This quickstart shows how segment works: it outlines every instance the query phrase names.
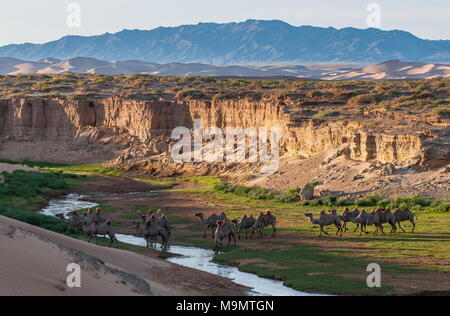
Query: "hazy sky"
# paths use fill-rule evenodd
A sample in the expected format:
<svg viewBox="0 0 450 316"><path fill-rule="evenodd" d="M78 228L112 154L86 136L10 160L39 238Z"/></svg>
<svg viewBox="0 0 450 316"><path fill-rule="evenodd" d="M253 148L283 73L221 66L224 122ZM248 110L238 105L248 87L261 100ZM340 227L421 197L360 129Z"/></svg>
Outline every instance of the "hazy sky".
<svg viewBox="0 0 450 316"><path fill-rule="evenodd" d="M295 25L333 26L339 28L350 26L360 28L366 28L367 13L366 8L369 3L378 3L381 8L381 29L400 29L409 31L420 37L430 39L450 39L450 0L380 0L376 1L352 0L246 0L165 0L161 1L149 0L30 0L2 0L0 6L0 45L28 42L39 43L55 40L65 35L73 34L80 35L94 35L108 32L112 33L125 29L150 29L160 26L176 26L182 24L194 24L200 22L218 22L243 21L247 19L279 19ZM81 11L81 28L71 28L67 26L67 6L72 3L80 4Z"/></svg>

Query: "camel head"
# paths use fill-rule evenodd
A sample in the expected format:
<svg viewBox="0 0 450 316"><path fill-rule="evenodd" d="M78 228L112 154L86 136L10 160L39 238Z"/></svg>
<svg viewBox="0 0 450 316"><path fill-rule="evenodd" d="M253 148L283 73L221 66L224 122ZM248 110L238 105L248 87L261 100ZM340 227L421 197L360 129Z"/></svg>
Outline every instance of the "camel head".
<svg viewBox="0 0 450 316"><path fill-rule="evenodd" d="M56 214L55 216L61 219L64 219L65 218L64 214L60 213L61 214Z"/></svg>
<svg viewBox="0 0 450 316"><path fill-rule="evenodd" d="M101 209L99 208L96 209L96 214L100 214L101 213Z"/></svg>
<svg viewBox="0 0 450 316"><path fill-rule="evenodd" d="M204 214L202 213L197 213L196 212L195 217L200 217L198 218L202 219L204 218Z"/></svg>
<svg viewBox="0 0 450 316"><path fill-rule="evenodd" d="M307 213L306 212L305 217L312 218L313 216L313 214L311 213Z"/></svg>
<svg viewBox="0 0 450 316"><path fill-rule="evenodd" d="M238 223L238 219L233 219L232 221L231 219L231 223L235 224L236 226Z"/></svg>
<svg viewBox="0 0 450 316"><path fill-rule="evenodd" d="M88 215L92 214L93 213L93 209L91 208L89 208L87 214Z"/></svg>
<svg viewBox="0 0 450 316"><path fill-rule="evenodd" d="M224 220L220 220L216 222L217 226L220 227L224 225L225 223L225 221Z"/></svg>

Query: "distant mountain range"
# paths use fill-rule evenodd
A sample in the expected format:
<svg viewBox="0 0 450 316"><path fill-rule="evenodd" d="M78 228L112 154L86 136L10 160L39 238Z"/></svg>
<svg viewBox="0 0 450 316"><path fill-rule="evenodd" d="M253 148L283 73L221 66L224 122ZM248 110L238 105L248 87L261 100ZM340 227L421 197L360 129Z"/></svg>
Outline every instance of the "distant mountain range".
<svg viewBox="0 0 450 316"><path fill-rule="evenodd" d="M262 63L267 64L332 63L373 63L396 59L432 63L450 63L450 40L424 40L404 31L384 31L377 29L364 29L346 28L342 29L305 26L296 27L281 21L249 20L244 22L223 24L205 23L175 27L161 27L151 30L124 30L118 33L87 37L79 36L67 36L55 41L43 44L23 44L0 47L0 57L8 57L35 61L51 57L65 60L80 57L89 57L107 61L124 60L139 60L148 62L163 63L181 62L187 63L228 64L245 64Z"/></svg>
<svg viewBox="0 0 450 316"><path fill-rule="evenodd" d="M228 77L263 77L267 78L290 77L327 80L400 79L416 79L442 77L450 77L450 65L413 62L402 62L398 60L393 60L366 67L352 65L324 64L303 66L299 65L285 66L235 66L231 65L219 66L195 63L175 63L161 64L138 61L103 61L92 58L81 57L65 60L50 58L38 61L27 61L6 57L0 57L0 74L16 75L21 74L49 74L76 73L114 75L119 74L147 74L159 76L169 75L174 76L205 76Z"/></svg>

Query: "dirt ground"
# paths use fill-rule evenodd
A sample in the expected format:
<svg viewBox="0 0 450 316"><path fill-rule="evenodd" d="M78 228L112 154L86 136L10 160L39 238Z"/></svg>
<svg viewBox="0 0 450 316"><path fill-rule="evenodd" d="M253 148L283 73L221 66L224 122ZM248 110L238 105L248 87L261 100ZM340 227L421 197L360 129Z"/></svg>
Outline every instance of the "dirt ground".
<svg viewBox="0 0 450 316"><path fill-rule="evenodd" d="M181 240L176 243L183 244L183 238L197 234L200 238L203 234L202 227L193 214L200 212L207 214L227 211L227 205L212 202L181 189L191 188L193 184L183 184L173 191L153 192L141 194L129 194L129 192L146 192L155 190L155 186L136 182L129 186L124 186L129 180L123 179L103 178L102 180L90 182L79 193L102 192L109 194L89 198L100 203L105 203L113 210L108 210L107 217L114 222L118 222L122 225L117 228L118 232L126 234L135 234L132 215L132 210L141 209L164 209L169 218L176 223L172 238L172 240ZM413 275L408 274L396 275L384 275L384 284L394 286L396 295L414 295L420 293L441 293L450 291L450 274L443 272L428 272L424 271ZM342 243L334 238L322 238L296 233L281 233L277 235L277 240L293 245L305 245L318 244L323 249L334 249L343 247ZM238 241L240 247L253 248L276 249L287 245L277 245L270 243L266 243L262 240L248 240L244 238ZM367 262L370 263L370 250L361 242L346 242L345 247L351 249L358 254L367 255ZM386 260L386 262L397 264L403 264L420 263L420 257L414 262L409 259ZM438 264L446 265L450 264L448 260L436 259ZM213 243L210 231L205 242L209 242L212 249ZM361 275L360 277L363 281L367 275ZM355 274L347 277L355 279ZM287 223L280 222L281 227ZM125 219L124 214L130 215ZM237 261L236 265L242 264ZM161 253L156 255L161 257Z"/></svg>
<svg viewBox="0 0 450 316"><path fill-rule="evenodd" d="M363 197L369 194L384 197L393 198L405 196L414 196L418 195L433 198L450 198L450 178L449 167L434 169L420 169L416 167L358 161L350 159L341 153L339 149L334 149L306 158L294 157L281 161L279 172L272 175L261 175L249 180L246 185L253 186L260 186L272 189L288 189L296 187L302 188L307 184L313 182L319 183L315 188L316 196L330 194L351 199Z"/></svg>

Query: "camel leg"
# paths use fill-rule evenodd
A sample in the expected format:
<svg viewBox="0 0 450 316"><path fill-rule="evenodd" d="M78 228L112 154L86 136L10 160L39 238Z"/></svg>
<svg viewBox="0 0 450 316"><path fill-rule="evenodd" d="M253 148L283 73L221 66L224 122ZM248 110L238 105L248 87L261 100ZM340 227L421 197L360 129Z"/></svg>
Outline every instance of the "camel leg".
<svg viewBox="0 0 450 316"><path fill-rule="evenodd" d="M273 237L275 240L276 236L277 230L275 226L273 224L272 228L273 226Z"/></svg>
<svg viewBox="0 0 450 316"><path fill-rule="evenodd" d="M319 237L323 236L322 235L322 233L323 233L328 236L330 234L325 231L323 226L320 226L320 236Z"/></svg>
<svg viewBox="0 0 450 316"><path fill-rule="evenodd" d="M234 247L236 247L236 239L234 234L232 234L232 237L234 241Z"/></svg>
<svg viewBox="0 0 450 316"><path fill-rule="evenodd" d="M207 232L207 231L209 227L206 227L204 231L204 238L206 238Z"/></svg>
<svg viewBox="0 0 450 316"><path fill-rule="evenodd" d="M398 222L398 227L405 233L406 233L405 229L402 227L400 222Z"/></svg>
<svg viewBox="0 0 450 316"><path fill-rule="evenodd" d="M256 229L252 228L252 232L250 238L251 240L255 232L255 230Z"/></svg>
<svg viewBox="0 0 450 316"><path fill-rule="evenodd" d="M360 225L358 222L357 225L354 231L353 230L354 234L360 227Z"/></svg>
<svg viewBox="0 0 450 316"><path fill-rule="evenodd" d="M412 233L416 232L415 231L416 225L413 219L411 222L411 223L413 227L411 234Z"/></svg>
<svg viewBox="0 0 450 316"><path fill-rule="evenodd" d="M98 236L96 235L95 234L96 244L99 245Z"/></svg>
<svg viewBox="0 0 450 316"><path fill-rule="evenodd" d="M338 224L336 224L337 230L336 236L340 235L338 234L340 233L341 238L343 235L343 226Z"/></svg>
<svg viewBox="0 0 450 316"><path fill-rule="evenodd" d="M397 232L397 228L396 224L391 224L392 227L391 234L395 234L396 236Z"/></svg>

